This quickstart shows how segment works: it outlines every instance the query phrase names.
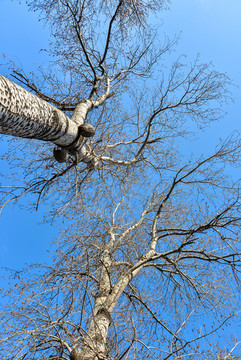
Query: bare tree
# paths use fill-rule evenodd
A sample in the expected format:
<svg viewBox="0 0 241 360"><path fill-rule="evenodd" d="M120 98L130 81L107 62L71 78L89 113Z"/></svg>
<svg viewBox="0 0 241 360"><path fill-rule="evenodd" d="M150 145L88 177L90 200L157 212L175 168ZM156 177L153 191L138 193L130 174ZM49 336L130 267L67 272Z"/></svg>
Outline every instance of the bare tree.
<svg viewBox="0 0 241 360"><path fill-rule="evenodd" d="M189 66L183 64L181 57L165 72L161 66L162 56L167 55L175 41L158 44L159 29L149 26L150 16L164 7L164 1L94 0L36 0L29 3L31 9L40 11L42 16L51 26L54 40L50 49L56 60L55 72L41 73L40 79L28 77L21 69L14 69L13 75L24 87L39 97L39 109L45 108L57 113L56 125L61 125L61 119L73 125L73 141L59 142L53 137L38 137L27 129L28 122L36 118L32 107L22 130L15 129L8 117L1 128L3 133L49 141L24 140L23 159L12 159L14 181L1 187L2 207L28 194L31 206L38 207L41 201L52 205L51 217L60 216L68 220L58 241L52 264L48 266L34 266L12 274L13 287L6 293L8 302L1 312L1 356L3 360L50 359L54 360L141 359L203 359L211 352L214 336L238 314L233 294L238 289L240 265L240 205L239 184L228 177L228 166L240 166L240 138L234 134L219 144L213 154L195 159L191 156L185 157L177 148L178 142L190 136L190 127L194 132L221 117L221 102L228 99L229 80L226 75L218 73L208 64L200 64L198 59ZM88 122L96 131L94 137L76 137L76 129ZM51 155L53 142L69 153L59 165ZM16 86L16 99L22 90L24 101L34 96ZM40 131L48 121L44 114L39 123ZM10 110L1 102L2 109L7 115ZM21 179L16 174L16 165L21 170ZM19 119L23 114L20 108L15 113Z"/></svg>

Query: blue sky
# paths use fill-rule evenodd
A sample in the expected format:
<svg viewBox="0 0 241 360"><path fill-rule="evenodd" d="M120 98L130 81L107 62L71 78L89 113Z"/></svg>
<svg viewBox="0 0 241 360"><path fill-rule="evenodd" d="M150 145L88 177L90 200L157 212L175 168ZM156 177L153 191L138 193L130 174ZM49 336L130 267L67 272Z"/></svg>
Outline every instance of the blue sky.
<svg viewBox="0 0 241 360"><path fill-rule="evenodd" d="M198 52L203 63L212 61L216 69L227 73L233 80L236 85L241 85L241 43L240 39L241 33L241 0L173 0L169 11L161 14L164 22L163 29L170 37L181 32L180 40L175 52L176 56L183 54L187 55L187 62L194 61ZM0 218L0 267L9 267L17 269L25 266L27 263L45 261L47 257L47 249L52 238L57 236L57 227L46 224L40 224L42 213L29 213L19 209L6 208ZM18 65L20 65L28 71L35 70L37 66L48 60L45 52L39 50L47 47L49 38L48 27L43 27L43 23L39 22L36 14L29 12L24 2L5 0L0 0L0 54L4 54ZM208 129L200 141L192 145L201 150L213 149L219 137L224 137L236 130L241 130L241 88L232 88L235 102L226 106L227 115L225 119ZM9 75L8 67L3 64L5 60L1 56L0 65L0 74ZM0 142L0 156L5 152L7 144ZM0 171L4 171L3 164L0 163Z"/></svg>

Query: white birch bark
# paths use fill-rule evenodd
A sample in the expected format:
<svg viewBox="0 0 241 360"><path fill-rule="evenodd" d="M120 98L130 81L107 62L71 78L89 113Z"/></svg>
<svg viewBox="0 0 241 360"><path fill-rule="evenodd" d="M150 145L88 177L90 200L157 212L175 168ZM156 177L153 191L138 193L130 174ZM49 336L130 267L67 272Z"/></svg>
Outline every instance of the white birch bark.
<svg viewBox="0 0 241 360"><path fill-rule="evenodd" d="M103 258L102 257L103 266L101 272L99 283L99 290L97 294L95 299L95 303L89 328L83 346L80 348L74 348L71 353L70 358L72 360L97 360L105 359L106 344L108 332L109 327L111 319L111 314L108 309L106 305L107 300L111 290L111 286L109 274L110 270L111 263L109 253L108 251L104 251Z"/></svg>
<svg viewBox="0 0 241 360"><path fill-rule="evenodd" d="M70 120L64 113L52 105L14 83L0 74L0 133L23 138L31 138L46 141L50 141L62 148L67 148L65 149L75 156L77 162L81 161L90 165L94 169L98 163L97 159L86 148L84 144L86 137L93 136L93 134L85 135L82 131L80 126L84 124L88 113L93 107L97 107L103 104L105 100L109 97L109 82L105 94L100 97L97 101L85 100L81 101L76 108ZM93 129L95 129L90 125L87 126Z"/></svg>
<svg viewBox="0 0 241 360"><path fill-rule="evenodd" d="M25 138L32 138L47 141L51 141L60 146L67 146L73 143L78 135L78 123L70 119L62 112L50 104L31 93L4 77L0 75L0 133Z"/></svg>
<svg viewBox="0 0 241 360"><path fill-rule="evenodd" d="M111 263L108 251L103 255L103 266L101 276L100 275L99 291L97 295L93 312L90 324L84 344L81 348L75 348L71 351L70 360L97 360L106 359L105 355L108 332L111 320L111 315L119 299L126 287L130 282L141 270L144 264L152 258L155 252L151 250L142 257L131 269L121 276L118 282L111 288L110 279L109 275Z"/></svg>

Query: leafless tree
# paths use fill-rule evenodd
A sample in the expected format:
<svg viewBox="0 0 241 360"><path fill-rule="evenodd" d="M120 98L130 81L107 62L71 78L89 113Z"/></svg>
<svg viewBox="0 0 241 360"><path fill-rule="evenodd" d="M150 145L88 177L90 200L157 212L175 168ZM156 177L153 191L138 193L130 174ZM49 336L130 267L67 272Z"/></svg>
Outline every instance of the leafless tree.
<svg viewBox="0 0 241 360"><path fill-rule="evenodd" d="M176 359L204 359L212 350L215 336L238 315L234 294L238 292L241 261L240 236L240 206L239 183L228 176L230 166L240 166L240 138L234 134L218 144L213 154L196 158L178 150L178 144L205 126L221 117L221 103L228 99L229 78L214 70L210 64L200 64L198 59L188 67L181 56L168 70L163 70L162 59L168 55L176 40L159 43L161 29L150 26L155 12L159 16L166 3L159 0L57 0L37 0L28 2L31 9L40 11L40 16L51 25L53 41L49 50L55 59L54 70L42 71L39 78L25 74L22 69L13 69L13 76L28 92L2 78L2 89L10 88L13 100L1 102L1 132L34 140L16 140L7 157L11 162L13 174L1 186L1 206L18 201L28 195L29 205L38 208L42 202L52 205L50 219L60 216L67 221L59 238L52 264L48 266L36 265L22 271L12 273L12 287L6 294L8 300L1 312L1 331L0 350L2 360L19 360ZM56 141L56 127L54 137L39 137L27 129L30 122L34 129L37 120L40 131L49 123L49 117L49 113L61 127L64 141ZM96 134L90 138L77 129L88 122ZM44 107L46 111L40 120L33 103L39 103L38 115ZM28 105L28 113L19 105L18 96ZM15 127L13 119L24 120L22 127ZM15 149L23 143L21 158ZM58 149L61 154L61 163L56 162ZM53 143L59 146L52 157ZM66 123L70 124L72 138L66 128Z"/></svg>

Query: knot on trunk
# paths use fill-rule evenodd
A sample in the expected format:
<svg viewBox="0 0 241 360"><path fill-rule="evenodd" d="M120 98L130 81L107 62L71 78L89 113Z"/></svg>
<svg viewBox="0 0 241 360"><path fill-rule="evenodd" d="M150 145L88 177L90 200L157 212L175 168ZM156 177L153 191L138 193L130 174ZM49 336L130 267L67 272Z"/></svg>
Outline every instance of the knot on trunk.
<svg viewBox="0 0 241 360"><path fill-rule="evenodd" d="M79 161L78 158L84 146L85 142L85 138L93 137L95 133L95 128L90 124L83 124L78 127L78 132L77 136L74 141L70 144L66 146L59 146L61 147L53 149L53 154L56 161L60 163L66 162L69 158L69 154L71 155L75 155L77 163ZM95 169L98 163L98 162L93 156L87 162L89 166L90 169ZM83 157L82 153L81 155L81 159Z"/></svg>
<svg viewBox="0 0 241 360"><path fill-rule="evenodd" d="M97 313L97 316L103 316L108 319L109 323L111 320L111 316L109 311L105 308L100 308Z"/></svg>
<svg viewBox="0 0 241 360"><path fill-rule="evenodd" d="M83 359L81 353L82 355L82 353L81 349L77 348L76 348L72 350L70 354L70 360L92 360L92 358L89 359L85 358L87 359Z"/></svg>
<svg viewBox="0 0 241 360"><path fill-rule="evenodd" d="M83 136L84 137L93 137L95 133L95 128L90 124L83 124L81 125L80 125L78 129L79 129L79 134Z"/></svg>
<svg viewBox="0 0 241 360"><path fill-rule="evenodd" d="M56 161L60 163L66 162L67 161L69 156L68 151L68 150L60 148L54 148L53 153L53 155Z"/></svg>

